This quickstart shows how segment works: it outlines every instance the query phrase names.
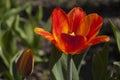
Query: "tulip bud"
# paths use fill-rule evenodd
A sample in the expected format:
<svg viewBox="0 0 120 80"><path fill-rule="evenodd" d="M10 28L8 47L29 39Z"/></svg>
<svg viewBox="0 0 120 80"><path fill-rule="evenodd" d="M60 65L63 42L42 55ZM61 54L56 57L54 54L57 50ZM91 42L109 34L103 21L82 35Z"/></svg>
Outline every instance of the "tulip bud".
<svg viewBox="0 0 120 80"><path fill-rule="evenodd" d="M18 59L16 64L19 75L20 74L25 77L29 76L33 70L34 66L34 62L32 50L31 49L27 49L29 50L26 50L22 53Z"/></svg>

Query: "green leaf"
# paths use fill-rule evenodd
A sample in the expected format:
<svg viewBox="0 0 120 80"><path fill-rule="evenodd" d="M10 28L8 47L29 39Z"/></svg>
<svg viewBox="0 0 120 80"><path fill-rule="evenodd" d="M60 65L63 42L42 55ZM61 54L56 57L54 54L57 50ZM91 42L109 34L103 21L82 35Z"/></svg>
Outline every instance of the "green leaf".
<svg viewBox="0 0 120 80"><path fill-rule="evenodd" d="M77 55L74 56L74 61L78 70L79 74L80 73L81 67L86 63L85 58L88 52L89 48L87 49L86 50L86 51Z"/></svg>
<svg viewBox="0 0 120 80"><path fill-rule="evenodd" d="M108 80L119 80L120 78L120 61L114 61L113 64L114 71L112 70L111 69L110 79Z"/></svg>
<svg viewBox="0 0 120 80"><path fill-rule="evenodd" d="M26 46L31 47L33 43L34 37L33 27L31 26L29 22L22 20L21 22L20 19L19 15L17 15L12 28L13 28L14 31L21 40Z"/></svg>
<svg viewBox="0 0 120 80"><path fill-rule="evenodd" d="M19 5L19 0L10 0L10 2L13 8L14 7L18 7Z"/></svg>
<svg viewBox="0 0 120 80"><path fill-rule="evenodd" d="M38 10L35 16L36 20L37 22L38 20L38 22L42 20L43 14L43 10L41 6L40 7L39 5Z"/></svg>
<svg viewBox="0 0 120 80"><path fill-rule="evenodd" d="M24 51L22 50L18 52L12 59L10 65L10 74L13 76L14 80L22 80L22 76L20 75L19 74L16 67L16 62L18 58L18 56Z"/></svg>
<svg viewBox="0 0 120 80"><path fill-rule="evenodd" d="M9 31L6 31L2 37L1 43L2 41L1 45L1 49L2 51L1 55L4 60L5 60L7 68L8 66L9 68L9 64L11 60L11 59L15 54L17 50L16 42L15 38L14 38L11 30L7 30Z"/></svg>
<svg viewBox="0 0 120 80"><path fill-rule="evenodd" d="M55 80L66 80L67 78L67 59L68 55L62 54L62 55L58 61L57 60L57 64L56 62L52 69L52 72L55 78ZM72 72L73 80L79 80L79 78L77 70L73 61L72 59Z"/></svg>
<svg viewBox="0 0 120 80"><path fill-rule="evenodd" d="M25 10L27 14L29 20L32 26L36 26L36 21L33 16L32 13L32 6L30 6L25 9Z"/></svg>
<svg viewBox="0 0 120 80"><path fill-rule="evenodd" d="M53 79L51 80L66 80L67 78L67 59L68 55L64 54L60 54L60 52L56 52L58 53L54 53L51 55L50 64L50 68L53 75ZM77 70L73 60L72 61L72 68L73 80L79 80L79 78Z"/></svg>
<svg viewBox="0 0 120 80"><path fill-rule="evenodd" d="M5 22L5 23L2 24L6 24L8 29L11 28L14 23L15 20L15 16L12 16L8 18ZM2 27L4 27L3 25Z"/></svg>
<svg viewBox="0 0 120 80"><path fill-rule="evenodd" d="M8 68L9 64L9 63L5 56L4 55L3 51L2 50L1 45L0 48L0 56L6 67Z"/></svg>
<svg viewBox="0 0 120 80"><path fill-rule="evenodd" d="M1 10L4 9L4 11L7 10L9 10L11 6L10 1L11 0L1 0L0 4L0 8Z"/></svg>
<svg viewBox="0 0 120 80"><path fill-rule="evenodd" d="M111 20L109 20L113 31L114 32L114 36L118 46L119 52L120 54L120 32L118 28L113 24Z"/></svg>
<svg viewBox="0 0 120 80"><path fill-rule="evenodd" d="M31 47L33 43L34 37L34 30L32 25L28 22L23 22L22 24L24 25L20 25L19 28L20 30L21 28L22 33L19 34L24 34L26 37L23 38L22 35L21 38L24 39L25 43L26 43Z"/></svg>
<svg viewBox="0 0 120 80"><path fill-rule="evenodd" d="M119 68L120 66L120 62L116 61L114 62L113 63L113 64L118 66Z"/></svg>
<svg viewBox="0 0 120 80"><path fill-rule="evenodd" d="M53 47L53 51L50 58L49 68L52 69L56 62L60 59L61 55L62 55L60 51L58 50L53 46L51 47Z"/></svg>
<svg viewBox="0 0 120 80"><path fill-rule="evenodd" d="M10 1L11 0L1 0L0 3L0 22L1 20L2 19L4 14L5 14L5 12L9 10L11 6Z"/></svg>
<svg viewBox="0 0 120 80"><path fill-rule="evenodd" d="M12 76L8 70L6 70L3 72L2 73L7 79L8 80L14 80Z"/></svg>
<svg viewBox="0 0 120 80"><path fill-rule="evenodd" d="M107 80L107 68L108 54L108 48L109 46L107 42L104 46L103 50L101 52L97 53L93 56L92 67L93 80Z"/></svg>
<svg viewBox="0 0 120 80"><path fill-rule="evenodd" d="M18 34L19 37L23 39L26 39L27 36L25 34L22 29L24 29L19 26L20 22L20 18L19 15L17 15L14 21L14 23L12 27L15 33Z"/></svg>
<svg viewBox="0 0 120 80"><path fill-rule="evenodd" d="M20 6L17 8L13 8L6 12L3 16L3 21L8 19L9 17L14 16L28 7L31 6L31 3L26 3L25 5L21 6Z"/></svg>

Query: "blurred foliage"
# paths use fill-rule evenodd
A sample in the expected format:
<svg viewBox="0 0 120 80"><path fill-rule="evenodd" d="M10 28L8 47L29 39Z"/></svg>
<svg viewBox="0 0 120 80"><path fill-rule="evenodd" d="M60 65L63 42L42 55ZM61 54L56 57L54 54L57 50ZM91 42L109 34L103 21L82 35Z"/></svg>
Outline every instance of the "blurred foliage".
<svg viewBox="0 0 120 80"><path fill-rule="evenodd" d="M38 10L34 16L32 14L33 4L32 6L31 2L28 2L22 5L19 4L19 0L1 0L0 5L0 59L1 59L0 63L4 63L4 66L1 66L0 67L1 70L4 67L6 67L6 69L0 71L10 80L20 80L13 77L13 73L11 73L12 69L15 71L15 60L16 60L15 56L21 53L19 51L30 48L31 49L32 49L34 53L35 61L42 61L42 59L40 57L40 51L39 49L41 45L40 43L40 39L34 32L34 28L37 27L38 24L42 23L41 18L42 20L42 8L43 7L39 6ZM21 16L21 12L22 13L25 12L27 17L27 18ZM11 66L13 67L10 67Z"/></svg>
<svg viewBox="0 0 120 80"><path fill-rule="evenodd" d="M120 61L115 61L114 60L113 65L114 70L111 71L111 73L110 80L119 80L120 78ZM119 53L120 53L120 35L119 37L120 31L117 27L118 26L115 26L113 22L110 20L109 21L112 28L115 39L117 44Z"/></svg>
<svg viewBox="0 0 120 80"><path fill-rule="evenodd" d="M110 23L114 34L115 40L116 40L119 52L120 54L120 39L119 34L120 36L120 30L113 24L111 20L110 19Z"/></svg>
<svg viewBox="0 0 120 80"><path fill-rule="evenodd" d="M109 49L108 51L109 46L107 42L103 49L100 53L96 53L93 57L92 67L93 79L94 80L108 80L109 76L108 78L107 72L107 68L108 58L108 53Z"/></svg>

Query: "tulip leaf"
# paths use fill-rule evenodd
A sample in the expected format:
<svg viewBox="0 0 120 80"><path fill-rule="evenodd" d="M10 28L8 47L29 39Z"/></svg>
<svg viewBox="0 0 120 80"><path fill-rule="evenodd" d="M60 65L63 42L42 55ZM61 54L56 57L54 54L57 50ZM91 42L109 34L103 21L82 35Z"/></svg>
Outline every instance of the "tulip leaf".
<svg viewBox="0 0 120 80"><path fill-rule="evenodd" d="M3 21L8 19L8 18L17 14L25 9L31 5L31 3L26 3L26 4L17 8L10 9L10 10L6 12L3 16Z"/></svg>
<svg viewBox="0 0 120 80"><path fill-rule="evenodd" d="M97 53L93 56L92 69L93 76L93 80L108 80L107 77L108 79L107 74L107 68L108 54L108 46L109 46L107 42L104 46L103 50L101 52Z"/></svg>
<svg viewBox="0 0 120 80"><path fill-rule="evenodd" d="M0 21L2 18L4 13L9 10L11 6L10 1L11 0L1 0L0 3Z"/></svg>
<svg viewBox="0 0 120 80"><path fill-rule="evenodd" d="M119 51L120 54L120 30L113 24L111 20L109 20L114 34L114 36L116 40Z"/></svg>
<svg viewBox="0 0 120 80"><path fill-rule="evenodd" d="M53 76L53 80L66 80L67 78L67 74L66 76L67 72L67 56L69 56L65 54L56 53L52 54L51 62L52 60L53 61L52 64L52 66L50 62L51 70L51 71L54 77ZM75 65L73 59L72 61L72 68L73 80L79 80L79 78L76 66ZM58 55L58 56L57 57L57 55ZM55 60L56 60L56 61L55 62Z"/></svg>
<svg viewBox="0 0 120 80"><path fill-rule="evenodd" d="M12 27L15 33L24 41L27 37L25 33L22 29L23 28L19 26L20 20L20 19L19 15L17 15L14 21L14 23ZM23 24L22 26L24 27Z"/></svg>
<svg viewBox="0 0 120 80"><path fill-rule="evenodd" d="M19 53L20 53L24 52L22 50L18 52L12 59L10 65L10 72L14 79L15 80L22 80L22 76L20 75L19 74L16 68L16 61L19 55Z"/></svg>
<svg viewBox="0 0 120 80"><path fill-rule="evenodd" d="M43 16L43 10L41 6L40 7L39 5L38 10L35 16L36 20L37 21L41 21Z"/></svg>
<svg viewBox="0 0 120 80"><path fill-rule="evenodd" d="M3 70L5 71L1 73L8 79L6 80L14 80L12 76L8 70Z"/></svg>
<svg viewBox="0 0 120 80"><path fill-rule="evenodd" d="M15 18L12 17L9 22L8 24L7 21L5 25L5 23L1 23L0 26L0 56L4 62L8 69L9 65L11 59L14 55L17 50L16 43L16 38L14 37L14 33L12 32L12 28L8 28L4 29L6 27L14 25L13 24L13 22Z"/></svg>
<svg viewBox="0 0 120 80"><path fill-rule="evenodd" d="M2 42L1 45L2 53L4 54L1 54L3 59L5 60L7 68L8 66L9 68L9 64L11 60L11 59L15 54L17 50L16 42L15 38L14 38L11 30L6 31L4 34L3 34L1 42Z"/></svg>
<svg viewBox="0 0 120 80"><path fill-rule="evenodd" d="M5 21L5 22L8 28L11 28L14 23L15 17L16 16L12 16Z"/></svg>
<svg viewBox="0 0 120 80"><path fill-rule="evenodd" d="M64 58L63 58L64 56L61 56L61 58L58 60L58 62L53 66L52 72L55 78L55 80L65 80L64 76L66 76L63 74L67 71L65 71L65 67L66 67L65 63L64 63L65 61L64 61ZM65 65L65 66L62 66L62 65ZM63 70L64 69L64 70ZM64 71L64 72L63 72Z"/></svg>
<svg viewBox="0 0 120 80"><path fill-rule="evenodd" d="M10 2L13 8L14 7L18 7L19 5L19 0L10 0Z"/></svg>
<svg viewBox="0 0 120 80"><path fill-rule="evenodd" d="M2 60L7 67L9 66L9 62L8 61L4 55L2 49L1 45L0 47L0 56Z"/></svg>
<svg viewBox="0 0 120 80"><path fill-rule="evenodd" d="M34 30L32 26L29 22L23 22L25 21L20 22L21 24L19 27L19 29L23 32L19 34L25 33L23 34L27 37L24 37L25 44L26 42L29 46L33 46L32 45L34 38L34 31L32 30Z"/></svg>
<svg viewBox="0 0 120 80"><path fill-rule="evenodd" d="M66 80L67 78L67 74L66 76L67 72L67 55L64 54L63 53L61 57L56 64L54 66L52 70L53 74L54 74L55 80ZM73 80L79 80L79 78L77 70L73 61L72 59L72 68Z"/></svg>
<svg viewBox="0 0 120 80"><path fill-rule="evenodd" d="M34 28L31 24L31 23L23 19L21 19L19 15L17 15L14 21L14 23L12 27L14 31L23 43L24 44L28 47L31 48L37 48L41 45L39 44L40 40L39 38L34 32Z"/></svg>
<svg viewBox="0 0 120 80"><path fill-rule="evenodd" d="M86 63L85 58L89 50L89 49L90 48L86 49L86 51L77 55L75 55L74 62L76 63L76 67L77 67L79 73L80 73L81 67Z"/></svg>
<svg viewBox="0 0 120 80"><path fill-rule="evenodd" d="M114 79L119 80L120 78L120 61L114 61L113 63L115 67L114 69L116 72L111 71L112 74L111 75L110 80L116 80Z"/></svg>
<svg viewBox="0 0 120 80"><path fill-rule="evenodd" d="M0 9L2 7L1 11L3 8L6 10L9 10L11 6L10 1L11 0L1 0L0 5ZM3 7L3 6L4 6L5 7Z"/></svg>
<svg viewBox="0 0 120 80"><path fill-rule="evenodd" d="M113 61L113 64L118 66L119 68L120 66L120 62L115 61L114 63Z"/></svg>
<svg viewBox="0 0 120 80"><path fill-rule="evenodd" d="M15 20L14 23L13 27L14 31L24 44L28 46L28 47L32 47L31 46L33 42L34 38L33 39L34 34L32 26L31 26L29 22L28 24L28 22L23 20L21 21L20 22L20 17L17 15Z"/></svg>
<svg viewBox="0 0 120 80"><path fill-rule="evenodd" d="M49 68L52 69L56 62L60 59L61 55L62 55L60 51L58 51L53 45L52 48L53 46L53 51L50 58Z"/></svg>

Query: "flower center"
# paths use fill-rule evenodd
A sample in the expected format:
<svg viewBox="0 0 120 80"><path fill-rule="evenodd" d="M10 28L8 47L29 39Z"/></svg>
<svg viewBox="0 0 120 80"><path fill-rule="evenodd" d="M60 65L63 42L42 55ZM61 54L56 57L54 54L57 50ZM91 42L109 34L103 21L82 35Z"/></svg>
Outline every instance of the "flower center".
<svg viewBox="0 0 120 80"><path fill-rule="evenodd" d="M69 33L71 36L75 36L75 34L76 33L73 32Z"/></svg>

